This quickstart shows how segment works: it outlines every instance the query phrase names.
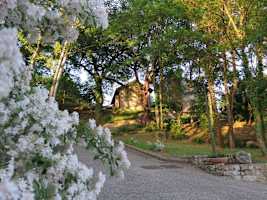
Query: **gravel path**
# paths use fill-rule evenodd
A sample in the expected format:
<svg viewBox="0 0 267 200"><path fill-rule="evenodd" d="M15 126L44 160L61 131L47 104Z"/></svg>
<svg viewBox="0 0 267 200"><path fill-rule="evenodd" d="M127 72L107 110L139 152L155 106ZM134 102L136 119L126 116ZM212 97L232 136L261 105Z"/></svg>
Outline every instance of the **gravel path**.
<svg viewBox="0 0 267 200"><path fill-rule="evenodd" d="M98 200L267 200L267 185L258 183L236 181L229 178L212 176L190 165L184 164L179 164L162 162L131 150L128 150L128 155L132 165L128 171L124 180L120 180L113 178L109 178L105 184L105 186ZM92 160L88 159L88 153L84 150L78 149L80 160L87 164L92 164ZM99 171L102 167L98 163L94 163L95 166Z"/></svg>

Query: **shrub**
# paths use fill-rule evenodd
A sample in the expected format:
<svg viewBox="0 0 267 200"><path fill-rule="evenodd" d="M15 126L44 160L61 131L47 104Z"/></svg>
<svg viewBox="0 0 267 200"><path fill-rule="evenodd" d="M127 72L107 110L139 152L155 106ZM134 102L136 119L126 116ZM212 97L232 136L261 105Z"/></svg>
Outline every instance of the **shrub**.
<svg viewBox="0 0 267 200"><path fill-rule="evenodd" d="M134 145L138 143L138 140L132 137L131 137L129 141L129 145L130 144Z"/></svg>
<svg viewBox="0 0 267 200"><path fill-rule="evenodd" d="M187 124L191 122L191 116L189 115L184 115L183 117L182 115L180 119L181 123L182 124Z"/></svg>
<svg viewBox="0 0 267 200"><path fill-rule="evenodd" d="M54 98L49 98L47 89L39 87L30 87L31 75L25 63L18 46L17 31L16 26L22 30L28 32L30 36L38 35L41 21L44 28L51 28L42 39L43 43L54 42L59 35L61 39L72 41L77 37L78 32L72 24L76 21L78 16L92 11L97 15L101 12L101 19L106 14L102 12L104 6L103 1L95 1L99 4L95 10L90 4L82 5L83 1L31 1L26 0L22 1L10 0L1 2L0 22L1 20L0 33L0 129L1 134L0 141L0 157L5 159L0 159L0 199L25 200L41 199L43 200L54 199L58 200L65 199L95 200L99 194L105 181L105 176L102 172L94 174L93 168L87 166L78 160L78 157L73 148L75 141L83 140L86 147L92 149L95 156L109 165L112 174L123 175L123 169L128 168L130 164L122 143L113 141L109 130L95 124L94 120L78 128L79 138L77 140L77 127L79 123L79 117L77 113L70 114L66 111L59 110L58 105ZM65 29L60 31L56 28ZM38 30L36 33L30 31ZM54 3L52 7L48 7ZM85 8L86 12L82 12Z"/></svg>
<svg viewBox="0 0 267 200"><path fill-rule="evenodd" d="M146 143L150 146L150 150L155 151L162 151L165 147L165 145L159 140L157 140L157 141L153 143L149 142Z"/></svg>
<svg viewBox="0 0 267 200"><path fill-rule="evenodd" d="M185 133L182 129L180 125L174 120L172 120L167 124L166 128L167 126L167 131L171 132L170 133L170 135L173 139L182 140L187 138L187 137Z"/></svg>
<svg viewBox="0 0 267 200"><path fill-rule="evenodd" d="M145 126L144 130L147 132L151 132L158 131L159 130L156 123L154 122L153 122L149 123L149 124Z"/></svg>
<svg viewBox="0 0 267 200"><path fill-rule="evenodd" d="M202 138L196 137L198 138L194 138L192 141L193 143L200 144L204 144L205 142L206 141Z"/></svg>

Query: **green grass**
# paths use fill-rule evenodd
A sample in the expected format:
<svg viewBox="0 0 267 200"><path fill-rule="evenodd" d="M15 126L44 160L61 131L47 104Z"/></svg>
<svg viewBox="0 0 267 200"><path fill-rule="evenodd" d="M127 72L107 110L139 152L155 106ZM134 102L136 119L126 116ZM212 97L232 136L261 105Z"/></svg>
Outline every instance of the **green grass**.
<svg viewBox="0 0 267 200"><path fill-rule="evenodd" d="M190 143L187 141L178 141L171 140L167 141L162 142L165 144L165 148L162 153L165 154L176 157L186 157L196 155L212 155L211 149L210 145L206 144L194 144ZM125 135L118 137L127 144L130 144L135 146L138 148L146 150L150 150L152 145L147 142L155 142L156 139L153 134L138 134L134 135L128 134L129 135ZM251 153L254 162L267 162L267 158L266 157L262 157L261 153L259 149L245 148L239 148L232 150L231 150L227 148L223 149L218 149L218 154L221 155L225 155L240 151L245 151Z"/></svg>
<svg viewBox="0 0 267 200"><path fill-rule="evenodd" d="M122 135L126 133L129 133L134 134L135 132L139 132L138 131L143 129L144 127L143 125L135 124L130 124L128 125L124 125L119 127L113 128L112 127L112 132L114 136L118 136Z"/></svg>
<svg viewBox="0 0 267 200"><path fill-rule="evenodd" d="M145 150L151 150L152 146L152 145L146 142L142 141L133 142L129 139L123 141L127 144L128 144L132 145L138 148Z"/></svg>
<svg viewBox="0 0 267 200"><path fill-rule="evenodd" d="M109 122L111 123L114 122L118 121L127 120L138 119L138 115L139 117L140 112L136 112L132 111L134 112L127 112L119 113L112 115Z"/></svg>
<svg viewBox="0 0 267 200"><path fill-rule="evenodd" d="M170 143L166 145L166 152L171 155L174 156L184 156L203 155L207 155L212 156L211 148L210 145L206 144L201 144L199 145L187 143L180 143L176 144L172 143ZM267 162L267 159L263 157L259 149L245 148L237 148L232 150L232 149L225 148L223 149L219 149L217 150L219 155L227 155L232 154L239 151L245 151L251 153L253 160L257 162Z"/></svg>
<svg viewBox="0 0 267 200"><path fill-rule="evenodd" d="M155 135L166 135L158 130L152 128L150 133L147 129L151 127L145 127L141 125L137 124L129 124L123 125L123 122L122 125L117 127L112 128L112 132L114 136L128 144L134 145L138 148L146 150L151 150L151 143L153 143L159 138ZM186 157L196 155L212 155L211 146L208 144L197 142L195 143L189 142L186 140L171 140L162 142L165 144L165 148L162 153L169 156ZM254 161L259 162L267 162L267 158L263 157L259 149L247 148L239 148L232 150L226 148L224 149L217 149L218 155L224 155L231 154L235 152L243 150L251 153ZM137 120L141 112L125 112L123 113L119 113L113 114L109 116L109 123L118 124L125 121ZM134 138L137 142L133 143L131 138Z"/></svg>

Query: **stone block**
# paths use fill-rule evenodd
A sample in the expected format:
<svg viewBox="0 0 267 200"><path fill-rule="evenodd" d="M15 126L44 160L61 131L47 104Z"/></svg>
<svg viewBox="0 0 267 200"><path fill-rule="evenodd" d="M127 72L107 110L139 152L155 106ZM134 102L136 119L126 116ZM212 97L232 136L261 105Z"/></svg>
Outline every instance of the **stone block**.
<svg viewBox="0 0 267 200"><path fill-rule="evenodd" d="M239 167L240 165L240 170L244 171L245 170L250 170L250 171L254 169L254 168L253 164L240 164Z"/></svg>
<svg viewBox="0 0 267 200"><path fill-rule="evenodd" d="M241 164L248 164L252 163L252 161L251 154L244 151L239 151L241 152L237 152L234 156L237 162Z"/></svg>
<svg viewBox="0 0 267 200"><path fill-rule="evenodd" d="M236 164L232 164L230 165L225 165L225 170L226 170L229 171L227 170L232 171L239 171L240 169L240 165Z"/></svg>

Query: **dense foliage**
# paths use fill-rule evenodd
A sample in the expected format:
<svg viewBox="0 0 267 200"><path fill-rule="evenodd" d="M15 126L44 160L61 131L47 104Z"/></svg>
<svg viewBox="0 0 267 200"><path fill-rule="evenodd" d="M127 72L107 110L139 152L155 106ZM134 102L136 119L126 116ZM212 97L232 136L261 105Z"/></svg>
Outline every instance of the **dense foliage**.
<svg viewBox="0 0 267 200"><path fill-rule="evenodd" d="M177 127L181 127L181 122L195 122L201 127L207 128L210 134L209 139L215 153L217 146L235 148L235 142L234 123L239 120L245 121L255 126L257 142L263 153L266 153L266 94L266 51L266 0L253 0L249 1L241 0L236 1L176 0L153 1L137 0L106 1L110 19L110 26L106 29L92 27L83 21L76 23L80 34L75 42L65 46L63 40L52 48L42 47L37 58L36 68L43 68L45 55L49 54L53 59L48 63L60 62L53 64L54 80L51 89L53 97L56 93L57 83L65 65L65 74L72 74L73 71L78 72L85 71L89 78L80 91L81 95L89 100L94 109L97 120L101 118L105 95L111 96L114 88L125 84L133 78L144 83L144 87L150 86L153 90L154 103L144 103L146 115L156 122L157 129L168 129L169 115L174 115ZM223 124L229 127L227 136L220 135L220 129ZM81 85L80 80L74 78L75 85ZM69 93L76 90L69 88ZM62 95L62 90L57 94Z"/></svg>

